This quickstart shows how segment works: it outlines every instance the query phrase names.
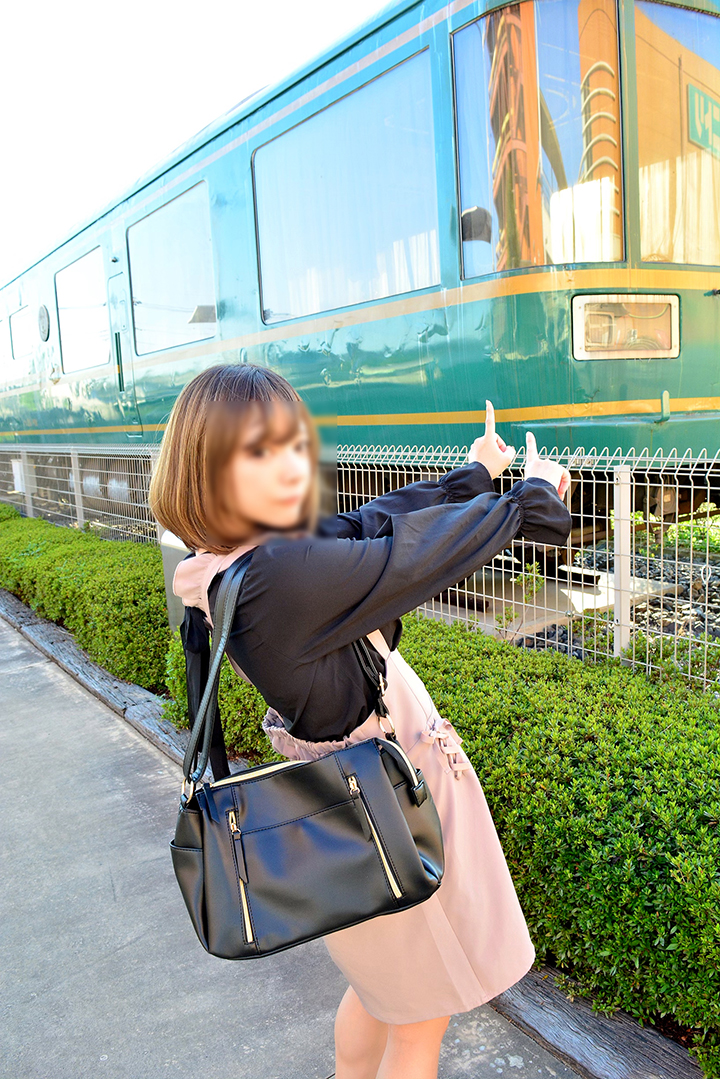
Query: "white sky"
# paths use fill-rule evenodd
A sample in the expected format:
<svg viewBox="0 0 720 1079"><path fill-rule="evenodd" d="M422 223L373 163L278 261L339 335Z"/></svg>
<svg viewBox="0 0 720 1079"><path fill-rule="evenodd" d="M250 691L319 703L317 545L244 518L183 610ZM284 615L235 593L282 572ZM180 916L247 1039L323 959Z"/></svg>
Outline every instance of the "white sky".
<svg viewBox="0 0 720 1079"><path fill-rule="evenodd" d="M0 172L0 286L58 244L76 227L116 198L140 176L195 133L259 87L274 83L386 7L387 0L197 0L123 0L11 0L3 8L0 62L0 136L3 144Z"/></svg>

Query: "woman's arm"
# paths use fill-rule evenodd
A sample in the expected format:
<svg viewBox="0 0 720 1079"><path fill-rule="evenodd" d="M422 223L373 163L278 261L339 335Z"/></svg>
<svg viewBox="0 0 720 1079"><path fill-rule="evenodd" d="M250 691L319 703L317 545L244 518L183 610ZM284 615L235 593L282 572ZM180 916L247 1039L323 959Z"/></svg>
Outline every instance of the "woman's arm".
<svg viewBox="0 0 720 1079"><path fill-rule="evenodd" d="M464 503L445 503L387 517L378 537L358 540L309 537L305 540L273 540L257 548L243 585L241 613L233 633L241 637L245 625L251 624L271 649L309 663L398 618L484 566L518 535L551 546L566 543L572 518L551 482L534 477L516 483L506 493L486 492ZM244 657L238 653L237 660L245 670Z"/></svg>
<svg viewBox="0 0 720 1079"><path fill-rule="evenodd" d="M468 454L468 463L451 471L437 481L422 481L410 484L369 501L357 510L326 517L318 522L317 535L357 539L372 538L381 534L387 518L394 514L405 513L449 502L465 502L481 494L494 491L493 478L499 476L510 464L515 456L515 448L507 445L495 429L495 413L491 400L486 400L485 433L474 440ZM551 459L540 460L534 434L527 432L524 478L544 479L559 492L562 498L570 482L570 473Z"/></svg>
<svg viewBox="0 0 720 1079"><path fill-rule="evenodd" d="M411 512L430 506L452 503L465 502L483 493L494 491L493 481L487 468L479 461L474 461L450 471L438 480L418 481L379 496L366 503L357 510L322 518L318 525L317 534L328 537L360 539L376 537L388 518L395 514Z"/></svg>

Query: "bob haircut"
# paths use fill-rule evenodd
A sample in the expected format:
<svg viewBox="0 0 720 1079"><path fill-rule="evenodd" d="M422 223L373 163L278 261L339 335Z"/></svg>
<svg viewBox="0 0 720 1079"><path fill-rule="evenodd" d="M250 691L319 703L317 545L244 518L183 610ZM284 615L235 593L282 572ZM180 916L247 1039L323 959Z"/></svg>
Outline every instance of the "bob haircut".
<svg viewBox="0 0 720 1079"><path fill-rule="evenodd" d="M159 523L182 540L187 547L223 554L244 543L255 527L249 522L245 534L237 535L237 524L230 526L227 507L222 496L222 479L224 471L239 444L248 419L260 412L262 427L251 448L284 443L297 434L303 420L307 431L313 468L309 491L302 505L297 530L315 530L319 510L319 437L313 420L304 402L286 379L266 367L250 364L230 365L220 364L209 367L194 378L182 389L172 409L150 483L149 506ZM285 412L285 423L278 422Z"/></svg>

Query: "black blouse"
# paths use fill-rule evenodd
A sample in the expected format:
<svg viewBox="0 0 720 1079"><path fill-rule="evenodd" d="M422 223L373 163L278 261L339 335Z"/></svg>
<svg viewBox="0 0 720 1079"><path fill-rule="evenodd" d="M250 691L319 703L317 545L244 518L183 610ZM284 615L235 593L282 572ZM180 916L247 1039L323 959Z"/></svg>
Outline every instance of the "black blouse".
<svg viewBox="0 0 720 1079"><path fill-rule="evenodd" d="M439 480L413 483L372 500L357 510L322 519L315 533L298 538L272 537L255 549L242 586L227 650L295 737L316 741L342 738L367 718L374 708L373 688L361 669L351 642L379 628L391 649L396 649L403 629L399 618L487 564L518 536L543 544L564 545L571 529L571 516L550 481L535 477L519 481L502 495L496 492L488 470L477 461L447 473ZM212 614L222 573L215 575L207 594ZM367 641L374 664L384 673L384 659Z"/></svg>

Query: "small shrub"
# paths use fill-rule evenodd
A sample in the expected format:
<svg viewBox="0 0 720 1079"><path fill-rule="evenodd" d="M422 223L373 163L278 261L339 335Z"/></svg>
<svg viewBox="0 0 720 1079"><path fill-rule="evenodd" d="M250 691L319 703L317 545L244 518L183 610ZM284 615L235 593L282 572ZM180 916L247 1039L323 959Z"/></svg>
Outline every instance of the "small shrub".
<svg viewBox="0 0 720 1079"><path fill-rule="evenodd" d="M672 547L676 544L681 547L694 550L697 557L702 555L705 551L720 552L720 519L717 515L718 507L713 503L705 503L697 509L698 515L704 511L709 515L712 511L716 516L698 517L691 522L675 524L670 526L665 537L665 547Z"/></svg>
<svg viewBox="0 0 720 1079"><path fill-rule="evenodd" d="M0 586L12 592L42 616L65 626L94 660L120 678L156 691L164 691L165 658L170 637L160 551L155 545L103 540L70 528L57 526L42 520L23 518L4 507L0 520Z"/></svg>

